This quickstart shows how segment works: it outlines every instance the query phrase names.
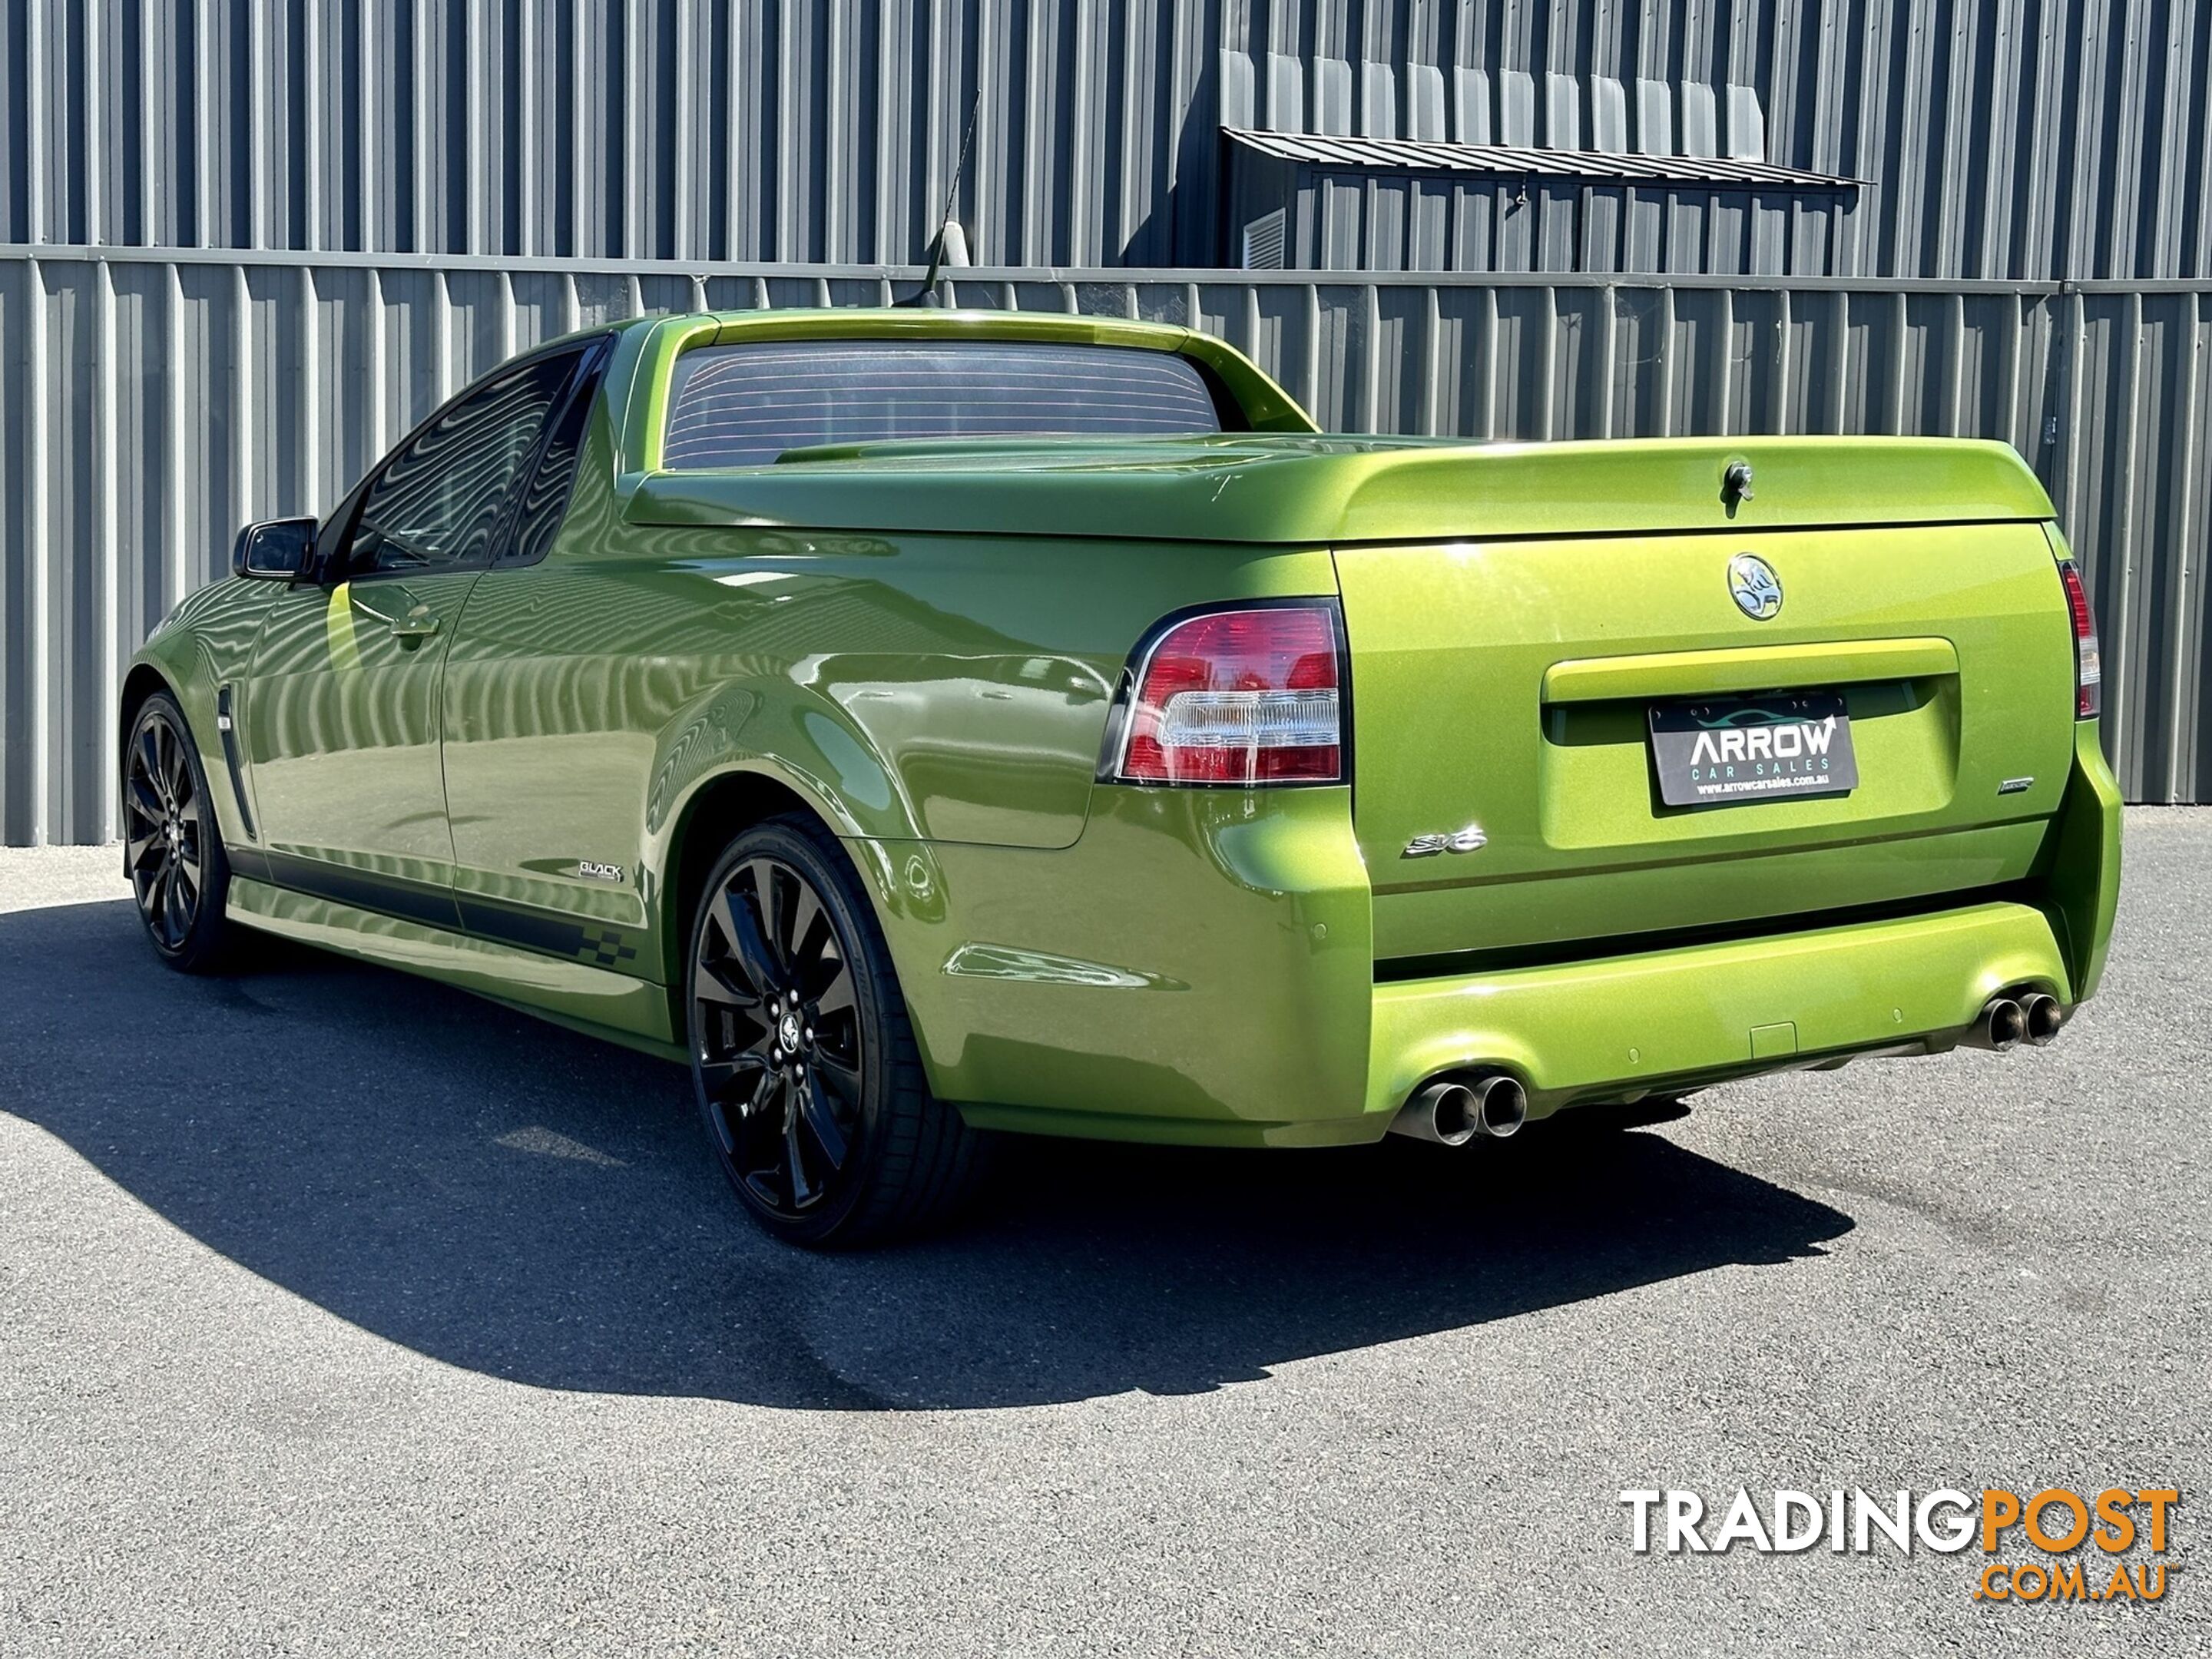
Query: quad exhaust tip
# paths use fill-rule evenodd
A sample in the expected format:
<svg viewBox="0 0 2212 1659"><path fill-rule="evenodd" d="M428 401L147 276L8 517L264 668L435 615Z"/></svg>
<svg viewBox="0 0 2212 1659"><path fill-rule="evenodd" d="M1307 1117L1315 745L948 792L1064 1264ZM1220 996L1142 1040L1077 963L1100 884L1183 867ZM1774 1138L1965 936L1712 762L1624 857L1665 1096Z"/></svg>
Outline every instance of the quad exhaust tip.
<svg viewBox="0 0 2212 1659"><path fill-rule="evenodd" d="M1393 1119L1390 1132L1448 1146L1462 1146L1480 1135L1498 1139L1516 1134L1528 1119L1528 1097L1522 1085L1510 1075L1492 1074L1438 1078L1422 1086Z"/></svg>
<svg viewBox="0 0 2212 1659"><path fill-rule="evenodd" d="M2025 1038L2030 1043L2038 1047L2047 1045L2055 1039L2064 1021L2064 1011L2057 999L2046 994L2033 993L2021 1000Z"/></svg>
<svg viewBox="0 0 2212 1659"><path fill-rule="evenodd" d="M1479 1137L1505 1139L1517 1133L1528 1120L1527 1091L1516 1078L1504 1073L1441 1075L1421 1086L1393 1118L1389 1132L1446 1146L1461 1146ZM2003 1053L2024 1042L2040 1047L2053 1042L2065 1021L2065 1010L2057 999L2041 991L1993 996L1977 1018L1968 1040L1972 1045Z"/></svg>
<svg viewBox="0 0 2212 1659"><path fill-rule="evenodd" d="M2017 1046L2027 1035L2027 1018L2021 1006L2008 995L1994 997L1985 1006L1977 1022L1976 1034L1982 1046L1998 1052L2008 1051Z"/></svg>
<svg viewBox="0 0 2212 1659"><path fill-rule="evenodd" d="M1972 1026L1968 1041L1974 1046L2000 1052L2013 1049L2024 1042L2033 1046L2045 1046L2055 1039L2066 1019L2063 1007L2056 998L2044 992L2030 990L1998 994L1985 1004Z"/></svg>

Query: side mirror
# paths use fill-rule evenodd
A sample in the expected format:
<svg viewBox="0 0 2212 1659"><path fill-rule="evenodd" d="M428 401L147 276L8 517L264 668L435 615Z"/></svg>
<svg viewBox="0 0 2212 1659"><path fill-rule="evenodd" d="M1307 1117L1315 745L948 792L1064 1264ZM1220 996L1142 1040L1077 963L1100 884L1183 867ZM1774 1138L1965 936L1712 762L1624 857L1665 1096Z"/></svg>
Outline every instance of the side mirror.
<svg viewBox="0 0 2212 1659"><path fill-rule="evenodd" d="M240 530L234 543L232 558L233 573L240 577L283 580L295 580L307 571L313 552L319 522L311 516L252 523Z"/></svg>

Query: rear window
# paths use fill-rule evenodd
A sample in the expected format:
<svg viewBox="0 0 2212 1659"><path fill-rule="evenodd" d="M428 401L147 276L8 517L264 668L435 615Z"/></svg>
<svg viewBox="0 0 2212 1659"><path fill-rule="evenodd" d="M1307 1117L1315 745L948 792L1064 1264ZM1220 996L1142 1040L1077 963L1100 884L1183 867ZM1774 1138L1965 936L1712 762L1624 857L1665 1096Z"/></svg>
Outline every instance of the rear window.
<svg viewBox="0 0 2212 1659"><path fill-rule="evenodd" d="M770 464L785 450L825 444L998 435L1171 434L1218 432L1222 427L1209 386L1195 366L1178 355L1140 349L1040 343L816 341L736 344L695 349L678 359L663 448L663 465L682 471Z"/></svg>

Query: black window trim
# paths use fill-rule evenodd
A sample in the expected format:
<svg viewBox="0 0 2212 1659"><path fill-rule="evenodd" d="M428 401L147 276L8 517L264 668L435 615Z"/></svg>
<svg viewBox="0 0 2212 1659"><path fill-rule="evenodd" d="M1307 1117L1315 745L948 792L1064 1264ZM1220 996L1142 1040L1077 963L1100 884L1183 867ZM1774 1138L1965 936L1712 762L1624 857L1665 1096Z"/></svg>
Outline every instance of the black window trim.
<svg viewBox="0 0 2212 1659"><path fill-rule="evenodd" d="M613 336L606 333L585 341L576 365L555 399L524 473L522 488L516 491L486 568L495 569L526 569L543 562L568 515L581 462L583 446L580 434L576 453L569 462L567 487L544 549L527 558L518 556L514 543L520 513L544 464L556 431L580 404L589 405L611 356Z"/></svg>
<svg viewBox="0 0 2212 1659"><path fill-rule="evenodd" d="M534 476L556 413L564 412L577 387L579 372L603 364L614 335L605 332L582 337L562 337L505 361L452 393L380 457L340 501L317 536L313 581L321 586L479 572L495 567L498 550L507 544L522 493L517 490L489 542L486 556L439 567L434 572L405 568L354 573L345 570L361 510L370 491L390 467L426 433L461 403L501 382L537 367L549 359L575 353L577 366L554 399L524 476ZM323 536L334 526L340 529L325 552Z"/></svg>
<svg viewBox="0 0 2212 1659"><path fill-rule="evenodd" d="M1214 405L1218 424L1222 434L1249 433L1254 430L1250 416L1237 399L1227 383L1211 365L1195 357L1178 352L1170 354L1180 357L1195 370Z"/></svg>

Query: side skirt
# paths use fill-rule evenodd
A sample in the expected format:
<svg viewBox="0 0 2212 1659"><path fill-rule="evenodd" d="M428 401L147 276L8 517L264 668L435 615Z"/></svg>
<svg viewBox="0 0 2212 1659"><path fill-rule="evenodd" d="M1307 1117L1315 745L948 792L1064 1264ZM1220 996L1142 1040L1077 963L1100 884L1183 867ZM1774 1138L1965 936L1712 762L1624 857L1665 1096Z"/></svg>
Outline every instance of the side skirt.
<svg viewBox="0 0 2212 1659"><path fill-rule="evenodd" d="M344 955L414 972L579 1030L667 1060L688 1064L688 1054L670 1029L668 994L665 987L587 963L562 959L432 925L302 893L234 873L228 894L228 913L239 923Z"/></svg>

